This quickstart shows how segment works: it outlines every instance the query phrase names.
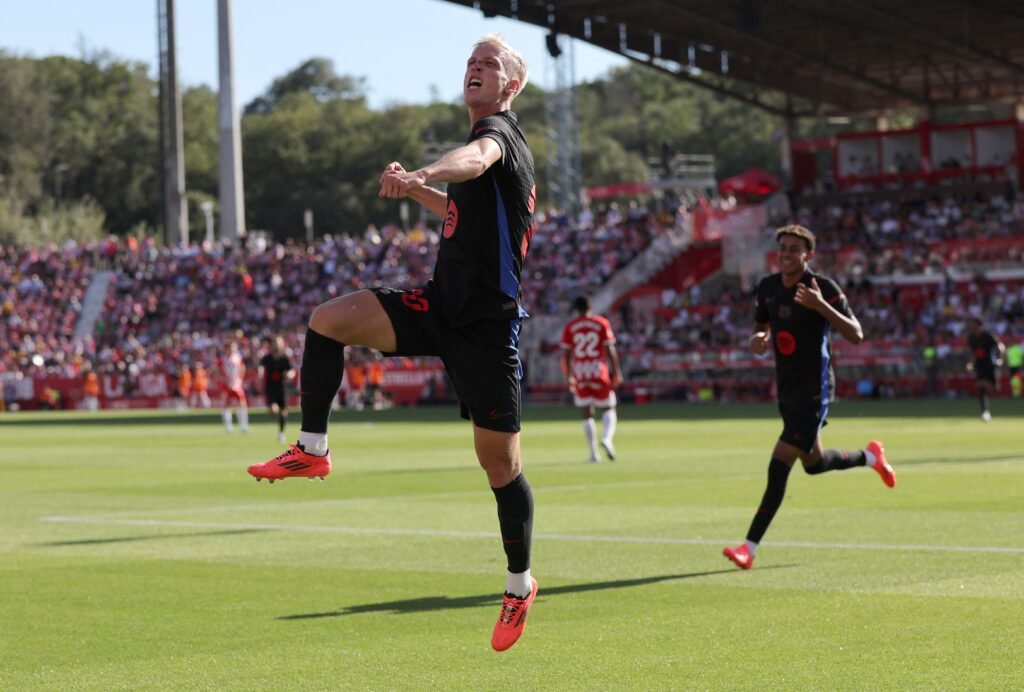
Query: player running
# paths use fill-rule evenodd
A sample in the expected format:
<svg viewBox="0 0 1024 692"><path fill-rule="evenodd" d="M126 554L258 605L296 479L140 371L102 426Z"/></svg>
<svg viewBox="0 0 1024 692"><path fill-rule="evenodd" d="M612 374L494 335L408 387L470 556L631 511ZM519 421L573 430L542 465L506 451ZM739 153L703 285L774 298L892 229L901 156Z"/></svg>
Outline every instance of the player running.
<svg viewBox="0 0 1024 692"><path fill-rule="evenodd" d="M613 441L617 422L616 404L617 400L615 390L623 380L615 342L615 335L609 322L605 317L591 313L590 297L581 296L575 299L573 306L577 314L564 327L560 345L562 349L561 366L576 407L581 410L584 435L590 451L589 461L595 463L599 461L597 446L597 435L594 417L595 407L604 409L602 416L602 432L600 444L610 461L616 459Z"/></svg>
<svg viewBox="0 0 1024 692"><path fill-rule="evenodd" d="M896 487L895 473L886 460L882 442L871 440L865 450L851 451L823 449L821 435L834 393L835 378L832 365L830 331L834 329L853 345L863 341L862 329L839 286L831 279L810 270L808 264L814 255L815 235L800 225L780 227L776 233L780 271L761 280L756 289L755 329L749 340L750 350L759 355L766 353L770 345L774 349L779 409L784 425L769 462L767 487L743 544L724 548L723 554L743 570L752 568L757 547L783 500L790 471L797 458L801 461L805 472L812 475L859 466L868 466L878 473L887 487Z"/></svg>
<svg viewBox="0 0 1024 692"><path fill-rule="evenodd" d="M996 389L996 369L1002 365L1005 352L1005 346L991 331L984 329L980 318L971 316L968 320L968 345L970 352L967 368L968 372L973 372L976 379L976 387L982 420L986 422L991 420L990 403L990 396Z"/></svg>

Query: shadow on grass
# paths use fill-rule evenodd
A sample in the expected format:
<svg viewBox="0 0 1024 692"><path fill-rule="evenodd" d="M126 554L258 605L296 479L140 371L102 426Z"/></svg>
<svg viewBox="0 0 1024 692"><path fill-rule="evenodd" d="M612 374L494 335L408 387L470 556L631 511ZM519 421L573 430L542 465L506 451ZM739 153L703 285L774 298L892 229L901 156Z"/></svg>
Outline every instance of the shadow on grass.
<svg viewBox="0 0 1024 692"><path fill-rule="evenodd" d="M277 530L273 529L252 528L254 529L241 529L206 532L195 532L168 534L160 534L93 539L86 539L70 541L61 541L32 544L39 547L62 547L86 545L94 545L169 539L207 537L256 533Z"/></svg>
<svg viewBox="0 0 1024 692"><path fill-rule="evenodd" d="M490 593L485 595L459 597L435 596L404 600L351 606L334 611L280 616L277 620L304 620L337 617L367 613L381 613L404 614L456 609L482 607L500 604L500 596ZM554 596L635 587L664 582L734 573L739 573L736 568L703 572L675 574L622 580L575 584L539 589L538 600ZM777 565L763 569L777 569L791 567L795 565Z"/></svg>

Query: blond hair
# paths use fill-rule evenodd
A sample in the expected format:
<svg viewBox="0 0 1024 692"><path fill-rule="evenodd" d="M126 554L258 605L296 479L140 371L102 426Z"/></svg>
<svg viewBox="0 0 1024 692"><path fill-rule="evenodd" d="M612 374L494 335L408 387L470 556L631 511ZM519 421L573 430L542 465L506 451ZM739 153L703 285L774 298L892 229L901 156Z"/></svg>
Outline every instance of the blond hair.
<svg viewBox="0 0 1024 692"><path fill-rule="evenodd" d="M491 45L498 49L503 66L512 79L519 81L520 85L516 95L524 89L528 79L528 67L526 61L520 53L511 47L501 35L496 33L486 35L474 44L474 48L484 45Z"/></svg>
<svg viewBox="0 0 1024 692"><path fill-rule="evenodd" d="M787 235L799 238L803 240L807 246L808 251L814 251L816 242L815 234L807 228L800 225L787 225L777 229L775 234L776 238L776 243L783 236Z"/></svg>

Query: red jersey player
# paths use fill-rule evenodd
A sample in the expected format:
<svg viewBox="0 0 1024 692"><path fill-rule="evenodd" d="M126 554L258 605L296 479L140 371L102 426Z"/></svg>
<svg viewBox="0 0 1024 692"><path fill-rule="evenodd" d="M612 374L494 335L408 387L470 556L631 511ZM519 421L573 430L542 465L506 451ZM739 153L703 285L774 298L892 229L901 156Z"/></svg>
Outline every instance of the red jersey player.
<svg viewBox="0 0 1024 692"><path fill-rule="evenodd" d="M246 394L244 388L244 380L246 369L237 341L230 341L228 348L228 352L224 357L222 363L223 383L225 394L225 400L222 414L226 432L233 432L232 413L236 413L240 430L244 433L248 433L249 425Z"/></svg>
<svg viewBox="0 0 1024 692"><path fill-rule="evenodd" d="M577 315L565 325L561 340L562 356L561 361L562 369L574 398L574 404L581 409L584 434L590 450L590 462L598 462L596 425L594 419L595 407L603 408L600 444L611 461L616 460L613 439L617 421L615 388L622 382L622 373L615 345L615 337L609 321L605 317L591 313L590 299L586 296L579 296L573 305Z"/></svg>

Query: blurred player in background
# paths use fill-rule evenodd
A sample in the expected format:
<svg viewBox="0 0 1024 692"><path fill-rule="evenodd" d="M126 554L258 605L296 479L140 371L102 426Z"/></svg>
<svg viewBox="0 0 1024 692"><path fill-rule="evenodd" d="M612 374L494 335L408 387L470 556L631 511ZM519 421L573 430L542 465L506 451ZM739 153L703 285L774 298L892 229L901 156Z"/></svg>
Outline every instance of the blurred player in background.
<svg viewBox="0 0 1024 692"><path fill-rule="evenodd" d="M346 406L351 409L359 411L363 411L366 394L366 371L360 355L350 359L346 370L347 387Z"/></svg>
<svg viewBox="0 0 1024 692"><path fill-rule="evenodd" d="M178 395L177 410L182 413L189 408L189 404L192 388L192 375L188 364L182 362L179 372L176 385Z"/></svg>
<svg viewBox="0 0 1024 692"><path fill-rule="evenodd" d="M385 406L385 400L383 388L384 374L383 358L379 352L374 351L369 354L369 359L366 365L366 376L367 382L366 391L367 403L375 410L382 410Z"/></svg>
<svg viewBox="0 0 1024 692"><path fill-rule="evenodd" d="M288 413L286 385L295 378L295 372L288 354L284 337L277 336L272 339L270 349L262 358L258 367L258 376L263 382L266 404L271 415L277 417L278 425L278 440L282 443L286 442L285 430Z"/></svg>
<svg viewBox="0 0 1024 692"><path fill-rule="evenodd" d="M95 411L99 409L100 382L97 373L90 366L85 373L83 384L83 405L86 410Z"/></svg>
<svg viewBox="0 0 1024 692"><path fill-rule="evenodd" d="M517 341L525 312L521 305L521 273L533 230L532 219L536 195L533 158L510 104L527 82L526 62L501 38L492 34L477 42L467 63L462 87L471 127L467 143L422 168L407 171L398 161L388 164L380 178L379 198L412 199L444 220L433 279L425 286L411 290L384 288L357 291L331 300L317 307L309 322L300 374L302 424L298 444L280 457L248 467L253 476L273 480L292 476L323 477L331 470L326 431L332 405L343 377L346 344L367 346L394 356L440 356L460 399L463 416L472 421L475 451L496 499L499 528L508 566L500 616L492 632L491 646L499 652L512 646L521 635L538 586L530 571L534 501L522 468L520 448L521 383L522 369ZM431 183L448 183L447 194L433 187Z"/></svg>
<svg viewBox="0 0 1024 692"><path fill-rule="evenodd" d="M223 383L225 394L225 401L222 415L226 432L233 432L233 413L237 416L239 428L243 433L249 433L249 426L247 400L244 388L244 380L246 369L237 341L230 341L228 348L228 353L224 356L222 365Z"/></svg>
<svg viewBox="0 0 1024 692"><path fill-rule="evenodd" d="M597 433L594 417L595 407L603 408L600 444L611 461L615 460L614 436L617 422L616 406L617 402L615 390L623 380L612 327L606 318L592 313L589 296L576 297L573 305L576 315L564 327L560 344L562 349L561 364L563 374L566 378L576 406L581 410L584 434L590 453L589 462L599 462Z"/></svg>
<svg viewBox="0 0 1024 692"><path fill-rule="evenodd" d="M724 548L723 554L743 570L752 567L758 545L784 499L789 474L797 458L801 461L805 472L812 475L860 466L872 467L890 489L896 485L895 473L886 460L882 442L871 440L865 450L845 451L823 448L821 437L835 389L830 333L833 328L855 346L863 340L862 328L838 285L830 278L811 271L808 264L814 255L815 237L810 230L796 225L779 228L776 233L780 271L761 280L756 289L755 329L749 340L750 349L759 356L774 348L779 409L784 425L769 462L767 487L743 544Z"/></svg>
<svg viewBox="0 0 1024 692"><path fill-rule="evenodd" d="M192 390L192 407L197 408L207 409L211 407L211 402L208 391L209 385L209 380L207 372L204 366L201 362L197 362L194 367Z"/></svg>
<svg viewBox="0 0 1024 692"><path fill-rule="evenodd" d="M971 316L968 320L968 332L967 341L970 353L967 365L968 372L973 372L976 379L976 388L982 420L986 422L991 421L990 396L996 389L996 369L1002 365L1006 347L991 331L984 329L980 318Z"/></svg>

